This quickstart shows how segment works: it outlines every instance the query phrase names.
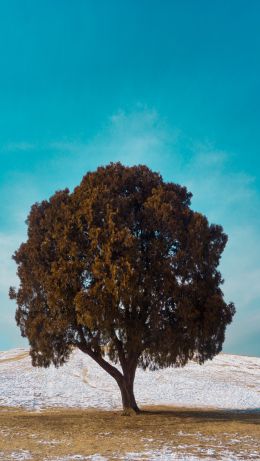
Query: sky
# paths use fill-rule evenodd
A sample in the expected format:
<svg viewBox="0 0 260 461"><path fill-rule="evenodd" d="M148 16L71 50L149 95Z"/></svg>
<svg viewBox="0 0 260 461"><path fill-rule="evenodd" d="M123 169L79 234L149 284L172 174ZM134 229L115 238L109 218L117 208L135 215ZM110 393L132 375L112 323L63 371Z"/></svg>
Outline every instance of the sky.
<svg viewBox="0 0 260 461"><path fill-rule="evenodd" d="M55 191L68 187L73 190L86 172L111 162L120 161L125 165L144 164L161 173L164 179L185 185L193 193L192 208L205 214L211 223L222 224L229 238L220 266L225 282L223 289L226 301L235 302L237 313L227 332L223 352L260 356L260 248L259 239L260 217L260 143L259 134L260 112L260 2L240 0L111 0L48 0L36 2L32 0L2 0L0 6L0 161L0 350L27 345L14 322L15 303L7 298L10 285L18 286L15 263L10 259L13 253L26 238L26 218L33 203L50 197Z"/></svg>

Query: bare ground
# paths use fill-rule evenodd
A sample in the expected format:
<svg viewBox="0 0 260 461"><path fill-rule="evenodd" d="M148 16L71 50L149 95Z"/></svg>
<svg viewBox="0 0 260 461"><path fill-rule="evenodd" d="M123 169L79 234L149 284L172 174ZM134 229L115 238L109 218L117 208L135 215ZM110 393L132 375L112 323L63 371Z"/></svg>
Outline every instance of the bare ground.
<svg viewBox="0 0 260 461"><path fill-rule="evenodd" d="M127 454L132 453L132 459L151 459L150 454L157 451L189 456L193 455L201 459L208 457L215 459L260 460L260 412L208 410L162 407L145 407L140 415L123 418L118 411L111 411L72 409L50 409L37 412L1 407L0 412L0 461L31 459L35 461L52 460L61 460L68 456L82 455L81 459L91 455L98 454L109 460L127 459ZM137 453L143 453L143 458L138 458Z"/></svg>

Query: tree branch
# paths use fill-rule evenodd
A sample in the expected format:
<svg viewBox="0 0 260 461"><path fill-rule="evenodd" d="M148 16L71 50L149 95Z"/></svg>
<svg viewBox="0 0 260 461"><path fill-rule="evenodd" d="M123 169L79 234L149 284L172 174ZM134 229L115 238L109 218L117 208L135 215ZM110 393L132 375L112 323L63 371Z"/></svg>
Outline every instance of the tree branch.
<svg viewBox="0 0 260 461"><path fill-rule="evenodd" d="M97 363L118 382L122 381L123 377L122 373L119 370L104 359L101 354L94 351L91 348L87 343L83 333L82 328L81 326L78 326L78 330L80 337L80 341L76 343L77 346L80 350L88 355Z"/></svg>

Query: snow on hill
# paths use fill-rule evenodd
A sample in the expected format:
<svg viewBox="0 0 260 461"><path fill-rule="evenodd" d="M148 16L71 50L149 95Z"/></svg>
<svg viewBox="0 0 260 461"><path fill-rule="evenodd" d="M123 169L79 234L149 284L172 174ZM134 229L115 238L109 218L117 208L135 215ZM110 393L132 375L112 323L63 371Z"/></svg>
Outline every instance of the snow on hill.
<svg viewBox="0 0 260 461"><path fill-rule="evenodd" d="M119 389L113 379L106 373L91 359L78 350L74 351L69 362L59 369L52 367L45 369L32 367L28 351L24 349L17 349L6 352L0 352L0 406L20 406L32 409L38 409L46 407L91 407L107 409L121 408L121 401ZM167 405L197 407L211 407L238 410L260 410L260 358L246 357L225 354L221 354L213 360L201 365L190 363L182 369L170 368L154 372L138 370L136 375L135 388L136 397L139 405Z"/></svg>

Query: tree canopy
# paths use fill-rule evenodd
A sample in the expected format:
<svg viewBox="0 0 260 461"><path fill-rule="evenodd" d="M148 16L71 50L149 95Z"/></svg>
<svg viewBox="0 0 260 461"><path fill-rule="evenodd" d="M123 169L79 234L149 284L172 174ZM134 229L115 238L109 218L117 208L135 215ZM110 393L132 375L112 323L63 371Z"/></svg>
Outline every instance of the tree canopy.
<svg viewBox="0 0 260 461"><path fill-rule="evenodd" d="M80 185L71 192L67 189L55 193L50 199L33 205L28 218L28 240L20 246L13 257L17 264L20 283L19 289L10 288L10 295L17 303L16 320L23 336L28 337L33 366L63 365L75 346L86 353L115 378L120 388L124 408L138 410L133 391L135 373L137 366L153 369L171 366L183 366L192 359L200 363L212 358L221 351L226 327L231 321L235 311L233 303L225 303L221 289L223 281L217 266L228 239L221 226L208 223L206 217L190 208L191 193L180 185L164 182L161 176L145 166L126 167L118 162L85 174Z"/></svg>

